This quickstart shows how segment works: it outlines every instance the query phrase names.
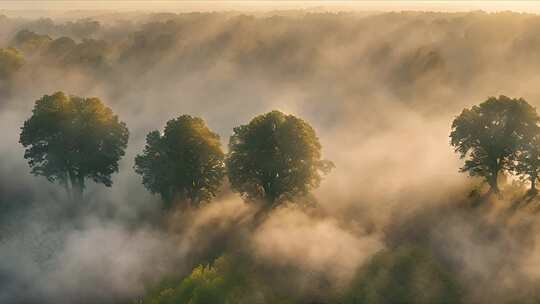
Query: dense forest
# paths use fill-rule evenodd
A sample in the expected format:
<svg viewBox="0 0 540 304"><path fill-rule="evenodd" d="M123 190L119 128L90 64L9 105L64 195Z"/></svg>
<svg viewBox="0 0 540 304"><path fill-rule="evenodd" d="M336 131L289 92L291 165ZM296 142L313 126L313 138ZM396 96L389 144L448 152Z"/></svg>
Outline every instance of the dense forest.
<svg viewBox="0 0 540 304"><path fill-rule="evenodd" d="M533 14L471 12L467 13L319 13L299 11L258 12L164 13L76 12L38 18L0 14L0 280L0 303L193 303L537 303L540 299L540 247L536 246L540 206L536 186L540 172L540 121L536 108L540 103L539 79L540 17Z"/></svg>

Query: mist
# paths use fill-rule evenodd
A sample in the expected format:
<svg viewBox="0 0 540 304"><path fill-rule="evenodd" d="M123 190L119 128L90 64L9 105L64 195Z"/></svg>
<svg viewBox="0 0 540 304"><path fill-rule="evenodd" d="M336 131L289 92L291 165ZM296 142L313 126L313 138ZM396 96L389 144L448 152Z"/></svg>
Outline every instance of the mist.
<svg viewBox="0 0 540 304"><path fill-rule="evenodd" d="M307 304L312 301L334 303L336 297L379 252L391 252L404 245L425 248L459 283L464 302L493 303L538 299L540 248L537 244L538 201L523 203L517 193L525 186L509 180L504 198L478 198L470 192L482 188L481 182L458 172L462 163L449 144L451 121L463 110L492 96L505 95L524 98L533 105L539 105L538 79L539 15L507 12L405 12L367 13L353 11L325 12L295 10L258 13L243 11L174 13L118 12L32 16L0 15L0 48L14 47L21 52L25 64L0 84L0 286L0 303L122 303L139 298L164 277L185 277L197 264L209 264L223 252L241 252L256 261L266 285ZM290 204L271 211L257 227L250 222L257 209L230 190L225 182L216 200L195 210L164 212L159 196L148 193L133 169L135 155L143 149L147 132L161 130L168 120L186 114L202 117L213 131L219 134L225 151L233 128L273 109L301 117L313 126L322 144L323 157L336 165L309 198L310 208ZM70 203L61 187L31 174L19 141L20 128L31 113L35 100L57 91L102 99L130 129L129 144L111 188L90 183L76 216L65 214ZM289 274L287 284L276 278L278 271ZM37 34L30 39L19 37L23 29Z"/></svg>

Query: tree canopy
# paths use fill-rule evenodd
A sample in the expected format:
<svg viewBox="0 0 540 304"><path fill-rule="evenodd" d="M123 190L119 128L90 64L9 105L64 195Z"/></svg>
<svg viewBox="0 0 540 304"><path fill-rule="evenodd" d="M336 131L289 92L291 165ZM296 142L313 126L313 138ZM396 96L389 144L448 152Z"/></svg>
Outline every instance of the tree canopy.
<svg viewBox="0 0 540 304"><path fill-rule="evenodd" d="M224 161L225 156L222 150L219 135L211 131L201 118L184 115L167 122L163 134L158 131L153 131L148 134L146 140L146 145L142 154L135 156L135 171L142 176L144 186L153 193L159 193L167 205L179 201L197 205L202 201L209 201L215 196L225 174Z"/></svg>
<svg viewBox="0 0 540 304"><path fill-rule="evenodd" d="M9 79L12 75L22 67L24 63L24 59L22 55L21 55L19 51L13 48L0 48L0 80L5 80Z"/></svg>
<svg viewBox="0 0 540 304"><path fill-rule="evenodd" d="M41 35L29 30L23 29L17 33L13 39L12 43L24 52L30 54L46 49L46 48L52 40L51 36L45 35Z"/></svg>
<svg viewBox="0 0 540 304"><path fill-rule="evenodd" d="M305 195L312 189L318 187L322 177L322 173L327 173L333 166L332 162L321 159L321 145L315 131L307 122L292 115L287 115L278 111L273 111L253 118L248 124L234 128L229 144L229 154L227 160L228 175L232 188L248 199L261 200L271 206L285 199L290 199L298 195Z"/></svg>
<svg viewBox="0 0 540 304"><path fill-rule="evenodd" d="M24 122L20 136L20 143L26 148L24 157L27 159L33 174L45 176L51 182L57 181L64 185L70 191L74 190L73 194L80 195L85 187L85 180L90 179L97 183L101 183L108 187L112 185L111 174L118 171L118 162L123 155L128 142L129 132L125 124L118 119L111 109L105 106L99 98L86 98L66 95L62 92L58 92L51 95L46 95L36 101L31 117Z"/></svg>
<svg viewBox="0 0 540 304"><path fill-rule="evenodd" d="M46 51L45 54L51 57L56 58L63 58L72 52L77 47L77 43L72 39L69 37L61 37L52 41Z"/></svg>
<svg viewBox="0 0 540 304"><path fill-rule="evenodd" d="M278 290L269 286L264 270L254 263L252 259L241 254L224 254L209 264L196 266L191 273L180 280L165 280L150 290L147 295L132 304L166 304L179 303L202 304L263 303L286 304L305 303L285 294L282 290Z"/></svg>
<svg viewBox="0 0 540 304"><path fill-rule="evenodd" d="M451 144L460 157L465 159L465 164L460 170L474 176L483 177L489 184L492 191L498 192L498 178L500 172L511 172L515 167L520 148L525 147L524 143L531 142L532 136L538 133L538 124L540 120L535 109L523 99L514 99L504 96L497 97L491 97L484 102L469 109L464 109L462 113L453 121L450 136Z"/></svg>
<svg viewBox="0 0 540 304"><path fill-rule="evenodd" d="M251 273L246 273L247 268L242 266L229 256L221 256L211 265L200 265L194 268L192 272L179 283L172 286L164 291L159 289L154 292L147 295L141 303L154 303L158 304L173 303L190 303L197 304L214 303L218 304L250 302L250 297L253 292L253 288L251 278L245 277Z"/></svg>
<svg viewBox="0 0 540 304"><path fill-rule="evenodd" d="M540 134L533 134L533 135L525 137L521 144L517 153L516 161L514 163L513 168L514 172L518 175L521 180L527 180L531 183L529 194L537 194L536 183L540 174Z"/></svg>

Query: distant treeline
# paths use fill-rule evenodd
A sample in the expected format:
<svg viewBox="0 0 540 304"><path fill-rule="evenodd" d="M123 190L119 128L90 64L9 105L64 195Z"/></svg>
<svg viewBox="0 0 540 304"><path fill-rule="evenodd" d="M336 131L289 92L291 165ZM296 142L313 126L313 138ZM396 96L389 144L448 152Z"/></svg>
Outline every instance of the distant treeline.
<svg viewBox="0 0 540 304"><path fill-rule="evenodd" d="M49 19L29 20L4 17L0 18L3 40L0 47L17 49L29 69L48 67L71 71L82 71L94 79L117 84L110 89L122 90L131 83L125 79L132 75L156 74L182 78L188 71L209 69L224 62L241 68L244 73L260 75L281 81L314 81L338 79L359 78L365 75L388 85L388 89L410 102L431 92L427 86L448 86L465 90L473 90L476 79L496 65L501 75L517 71L521 74L532 74L536 72L540 47L539 32L540 17L534 15L507 13L490 14L479 12L454 14L434 13L392 13L369 15L346 13L338 14L324 13L253 16L222 13L166 14L146 15L132 21L122 15L105 20L84 19L62 23ZM0 55L0 77L14 73L12 56ZM343 82L340 86L353 86L348 82Z"/></svg>

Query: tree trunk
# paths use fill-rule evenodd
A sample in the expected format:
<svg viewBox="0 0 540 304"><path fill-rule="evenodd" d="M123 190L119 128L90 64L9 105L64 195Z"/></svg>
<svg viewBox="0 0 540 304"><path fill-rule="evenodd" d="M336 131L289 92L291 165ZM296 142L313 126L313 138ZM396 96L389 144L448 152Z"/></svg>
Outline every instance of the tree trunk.
<svg viewBox="0 0 540 304"><path fill-rule="evenodd" d="M70 200L73 201L75 200L75 196L76 196L75 192L76 184L74 173L70 170L69 171L68 169L67 174L69 182L68 188L69 186L69 192Z"/></svg>
<svg viewBox="0 0 540 304"><path fill-rule="evenodd" d="M72 195L68 173L65 173L64 178L62 181L62 185L63 185L66 191L67 197L70 202L72 199Z"/></svg>
<svg viewBox="0 0 540 304"><path fill-rule="evenodd" d="M273 182L269 181L263 184L264 193L264 197L263 199L265 204L268 204L271 208L274 205L277 198L274 190Z"/></svg>
<svg viewBox="0 0 540 304"><path fill-rule="evenodd" d="M73 190L73 198L76 203L81 203L83 199L83 196L84 182L79 181L75 182L75 186Z"/></svg>
<svg viewBox="0 0 540 304"><path fill-rule="evenodd" d="M532 174L530 178L531 186L529 192L531 194L536 194L537 192L536 185L535 187L537 177L533 175Z"/></svg>
<svg viewBox="0 0 540 304"><path fill-rule="evenodd" d="M76 175L72 170L68 170L66 174L67 178L65 184L69 199L70 203L67 207L66 214L71 217L75 217L79 214L80 210L80 206L83 199L84 179Z"/></svg>
<svg viewBox="0 0 540 304"><path fill-rule="evenodd" d="M200 200L199 202L198 195L197 196L196 191L193 191L189 196L188 208L191 209L200 205Z"/></svg>
<svg viewBox="0 0 540 304"><path fill-rule="evenodd" d="M161 195L163 203L163 209L165 209L166 210L171 208L176 197L176 192L174 188L173 187L169 187L169 188L162 192Z"/></svg>
<svg viewBox="0 0 540 304"><path fill-rule="evenodd" d="M84 177L79 176L81 175L76 176L73 172L69 172L70 180L71 184L72 200L77 204L81 202L83 198L84 182Z"/></svg>
<svg viewBox="0 0 540 304"><path fill-rule="evenodd" d="M490 193L500 194L500 191L498 185L498 170L493 172L491 177L490 178L489 182L490 188Z"/></svg>

